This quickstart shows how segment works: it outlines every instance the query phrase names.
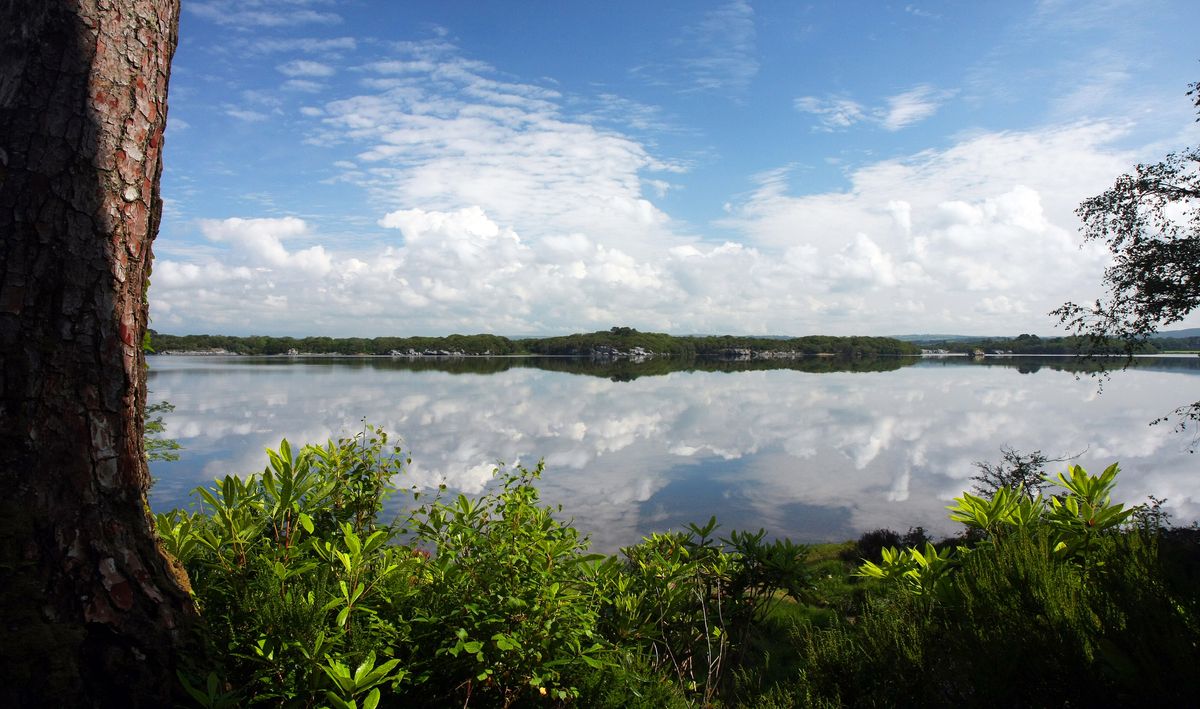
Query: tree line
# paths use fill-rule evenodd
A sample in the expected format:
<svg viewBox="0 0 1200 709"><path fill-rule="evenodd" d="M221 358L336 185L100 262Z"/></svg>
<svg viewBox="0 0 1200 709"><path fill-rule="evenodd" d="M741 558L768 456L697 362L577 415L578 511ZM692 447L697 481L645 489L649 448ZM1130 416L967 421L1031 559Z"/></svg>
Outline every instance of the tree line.
<svg viewBox="0 0 1200 709"><path fill-rule="evenodd" d="M737 356L749 353L781 353L801 355L879 356L916 355L921 352L919 346L890 338L815 336L788 338L719 336L675 336L662 333L642 332L626 327L615 327L609 330L552 337L515 339L489 334L465 335L455 334L443 337L388 337L362 338L242 336L216 335L171 335L148 330L148 342L153 351L160 353L222 351L243 355L325 354L353 355L424 354L597 356L638 353L684 357L707 356Z"/></svg>
<svg viewBox="0 0 1200 709"><path fill-rule="evenodd" d="M1165 352L1200 349L1200 338L1195 337L1181 338L1162 337L1150 338L1131 347L1115 340L1105 343L1098 343L1086 336L1074 336L1042 338L1036 335L1022 334L1016 337L991 337L975 339L935 340L924 340L915 342L921 347L942 349L954 353L971 353L978 350L988 353L999 353L1023 355L1104 355L1155 354Z"/></svg>

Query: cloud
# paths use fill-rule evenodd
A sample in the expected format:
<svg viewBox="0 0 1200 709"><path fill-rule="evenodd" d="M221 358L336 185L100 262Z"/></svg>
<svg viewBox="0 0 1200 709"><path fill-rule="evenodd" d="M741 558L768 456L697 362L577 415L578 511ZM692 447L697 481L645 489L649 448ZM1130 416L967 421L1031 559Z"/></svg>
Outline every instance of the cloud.
<svg viewBox="0 0 1200 709"><path fill-rule="evenodd" d="M756 57L754 11L748 2L739 1L730 3L707 13L698 25L690 30L690 38L701 51L694 55L684 59L685 70L690 73L696 89L702 91L746 88L756 75L759 67Z"/></svg>
<svg viewBox="0 0 1200 709"><path fill-rule="evenodd" d="M231 106L226 106L224 110L225 114L241 121L248 122L261 122L269 120L270 116L262 112Z"/></svg>
<svg viewBox="0 0 1200 709"><path fill-rule="evenodd" d="M633 75L653 84L671 86L683 92L724 92L736 94L745 90L757 75L759 68L757 53L754 11L749 2L736 0L709 11L695 24L684 28L680 36L673 44L673 59L667 62L639 65L632 70Z"/></svg>
<svg viewBox="0 0 1200 709"><path fill-rule="evenodd" d="M289 77L314 77L321 78L333 76L337 71L330 65L310 60L297 59L279 65L275 68L280 72Z"/></svg>
<svg viewBox="0 0 1200 709"><path fill-rule="evenodd" d="M1040 131L978 134L942 150L865 164L848 172L846 191L790 195L787 166L761 174L756 189L730 205L728 215L716 224L733 237L723 243L690 237L640 192L647 183L638 173L656 162L631 139L543 112L466 102L430 104L418 85L326 105L324 126L337 125L359 155L336 166L345 179L370 189L387 208L370 217L385 233L369 241L334 237L297 218L203 220L198 226L213 251L160 260L154 291L155 319L163 330L187 321L194 330L242 331L232 323L268 323L279 333L375 335L392 332L564 332L626 324L646 330L796 334L853 334L935 330L957 332L1050 331L1047 313L1063 301L1093 298L1108 256L1100 248L1079 248L1073 210L1080 200L1104 188L1135 156L1110 147L1124 132L1108 123L1087 123ZM201 298L191 291L201 272L236 288L209 288Z"/></svg>
<svg viewBox="0 0 1200 709"><path fill-rule="evenodd" d="M191 264L162 260L156 271L170 274L156 281L156 314L165 305L164 325L184 310L215 325L227 324L231 313L248 322L279 321L274 304L284 303L311 328L323 329L342 320L342 313L354 310L373 331L381 321L431 331L443 329L524 331L537 326L536 306L560 310L555 321L563 322L619 293L619 305L661 300L673 294L662 292L658 269L646 267L619 250L598 245L585 238L552 240L534 250L511 229L499 226L477 206L452 212L399 210L386 214L379 223L403 237L367 254L350 254L317 244L303 249L289 247L289 242L311 243L321 239L305 221L296 218L203 220L198 224L206 239L228 250L225 256ZM209 302L197 301L190 290L202 272L219 282L241 280L240 275L252 272L256 277L230 293L211 293Z"/></svg>
<svg viewBox="0 0 1200 709"><path fill-rule="evenodd" d="M666 117L661 107L642 103L612 93L601 93L595 97L593 106L589 107L587 111L579 116L578 119L586 122L601 121L638 131L657 132L679 132L683 130L681 126Z"/></svg>
<svg viewBox="0 0 1200 709"><path fill-rule="evenodd" d="M342 52L354 51L358 45L357 41L354 37L347 36L334 38L263 38L247 44L247 48L253 53L280 53L301 52L312 54L339 56Z"/></svg>
<svg viewBox="0 0 1200 709"><path fill-rule="evenodd" d="M975 460L995 460L1001 441L1021 450L1043 449L1053 454L1087 452L1080 464L1098 470L1122 455L1121 501L1136 502L1150 492L1169 499L1182 524L1200 516L1200 482L1184 446L1168 429L1145 425L1154 414L1144 402L1169 400L1191 376L1180 372L1129 371L1113 378L1086 418L1078 415L1081 402L1095 394L1095 383L1047 367L1032 376L1008 367L943 364L911 367L894 373L683 372L622 382L517 367L482 379L429 370L402 379L403 386L380 386L400 374L389 365L321 368L319 375L284 367L223 366L216 377L181 373L171 368L195 366L166 359L150 369L155 396L181 403L166 423L194 459L211 461L191 484L207 484L215 474L261 470L263 449L286 435L295 445L359 430L361 417L402 436L414 463L406 468L405 484L478 492L491 481L495 460L547 463L540 490L548 503L563 502L565 512L606 551L697 513L694 495L678 495L673 483L710 491L721 503L722 522L731 528L764 527L795 538L806 520L795 512L798 503L813 511L842 510L841 526L808 531L846 539L882 526L901 530L919 524L944 535L955 531L944 510L949 498L969 488ZM162 476L154 491L156 507L173 478Z"/></svg>
<svg viewBox="0 0 1200 709"><path fill-rule="evenodd" d="M934 324L957 331L978 332L975 311L990 313L987 326L990 330L1029 329L1031 319L1049 331L1050 320L1041 315L1064 301L1095 290L1106 256L1096 248L1079 249L1073 210L1080 200L1103 188L1133 157L1109 146L1123 131L1108 124L1085 123L1054 130L974 135L943 151L927 151L907 158L867 164L848 173L848 191L795 196L787 194L786 170L762 174L757 191L734 206L722 225L742 232L748 243L765 253L783 253L784 262L804 269L803 284L786 288L795 296L805 294L823 305L798 318L815 324L817 313L841 309L862 332L898 331L902 322Z"/></svg>
<svg viewBox="0 0 1200 709"><path fill-rule="evenodd" d="M282 89L288 91L295 91L307 93L318 93L326 89L327 85L319 82L301 79L291 79L284 82L281 86Z"/></svg>
<svg viewBox="0 0 1200 709"><path fill-rule="evenodd" d="M256 27L263 28L280 28L311 24L331 25L342 23L342 17L335 13L295 7L298 5L317 4L301 2L274 2L270 0L210 0L205 2L194 1L184 3L183 7L196 16L223 26L244 30Z"/></svg>
<svg viewBox="0 0 1200 709"><path fill-rule="evenodd" d="M628 136L567 115L563 97L554 88L497 79L491 66L461 57L456 49L441 40L404 46L389 58L367 64L366 92L322 105L322 117L310 138L315 144L339 146L343 154L349 152L358 167L342 172L339 178L366 189L374 201L389 210L419 207L427 211L451 212L474 206L530 239L580 232L617 249L638 255L655 242L670 245L680 240L669 228L669 220L642 191L647 179L684 170L683 166L654 157L642 144Z"/></svg>
<svg viewBox="0 0 1200 709"><path fill-rule="evenodd" d="M305 276L322 276L328 273L331 263L322 246L316 246L302 251L288 252L283 245L284 240L302 237L309 232L308 226L304 221L294 217L249 219L233 218L223 220L200 220L199 226L202 233L208 240L231 245L235 257L241 257L256 269L295 269Z"/></svg>
<svg viewBox="0 0 1200 709"><path fill-rule="evenodd" d="M909 4L904 7L905 12L914 16L925 19L940 20L942 16L941 15L924 9L913 4Z"/></svg>
<svg viewBox="0 0 1200 709"><path fill-rule="evenodd" d="M862 105L855 101L844 97L833 97L822 99L810 96L796 98L793 103L795 110L817 116L822 127L827 130L831 130L847 128L868 118L868 114Z"/></svg>
<svg viewBox="0 0 1200 709"><path fill-rule="evenodd" d="M934 115L942 103L951 96L952 92L938 90L931 86L923 84L906 91L886 98L883 106L870 108L844 95L829 96L824 98L806 96L795 99L792 104L797 111L815 116L819 120L815 129L828 132L845 129L860 123L867 123L880 126L885 130L894 132L914 125Z"/></svg>
<svg viewBox="0 0 1200 709"><path fill-rule="evenodd" d="M887 98L887 108L881 119L881 124L884 129L890 131L896 131L910 126L931 116L937 111L940 102L937 92L931 87L927 85L921 85L912 90Z"/></svg>

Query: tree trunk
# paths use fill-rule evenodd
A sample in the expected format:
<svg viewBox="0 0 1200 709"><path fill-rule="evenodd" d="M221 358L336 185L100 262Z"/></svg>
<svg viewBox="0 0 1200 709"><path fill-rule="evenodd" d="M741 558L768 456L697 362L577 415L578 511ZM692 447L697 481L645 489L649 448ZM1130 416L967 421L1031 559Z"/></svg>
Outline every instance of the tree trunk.
<svg viewBox="0 0 1200 709"><path fill-rule="evenodd" d="M146 286L161 209L159 188L169 66L177 40L179 0L0 0L0 623L0 706L157 706L170 704L177 653L194 613L184 571L160 550L146 501L149 478L142 443L145 376L141 341L147 322Z"/></svg>

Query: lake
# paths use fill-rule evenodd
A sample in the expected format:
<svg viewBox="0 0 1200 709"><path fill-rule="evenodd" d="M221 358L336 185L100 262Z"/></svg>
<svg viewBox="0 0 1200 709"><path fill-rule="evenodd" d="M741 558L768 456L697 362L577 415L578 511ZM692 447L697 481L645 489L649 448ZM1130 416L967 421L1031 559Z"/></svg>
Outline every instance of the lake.
<svg viewBox="0 0 1200 709"><path fill-rule="evenodd" d="M1134 504L1156 494L1180 523L1200 519L1200 458L1187 451L1194 437L1148 422L1200 397L1200 356L1140 358L1132 369L1114 373L1102 388L1070 358L904 359L849 361L819 358L788 362L619 362L606 365L583 360L532 358L456 359L150 356L150 401L167 400L177 408L165 417L168 435L183 444L181 461L154 463L151 505L158 511L189 504L189 490L218 476L262 472L266 447L277 447L282 437L297 445L355 433L364 418L399 440L413 460L401 484L476 493L486 489L498 461L532 467L543 458L542 495L593 539L593 548L610 553L646 534L717 516L724 530L765 528L774 535L805 542L849 539L882 526L900 531L919 525L940 536L957 532L944 507L971 484L975 461L999 461L1001 445L1057 456L1081 454L1077 462L1094 473L1119 460L1122 470L1116 497Z"/></svg>

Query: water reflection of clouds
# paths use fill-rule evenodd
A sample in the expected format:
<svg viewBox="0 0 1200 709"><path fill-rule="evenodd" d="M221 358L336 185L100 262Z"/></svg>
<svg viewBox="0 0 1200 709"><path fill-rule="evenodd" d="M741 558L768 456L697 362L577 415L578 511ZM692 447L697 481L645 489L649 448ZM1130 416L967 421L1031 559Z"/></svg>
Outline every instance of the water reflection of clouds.
<svg viewBox="0 0 1200 709"><path fill-rule="evenodd" d="M783 370L740 372L680 372L622 382L518 367L486 376L356 366L196 364L193 358L157 358L152 368L152 396L177 405L166 425L185 447L183 461L154 467L157 476L171 481L155 489L156 506L182 504L182 491L218 475L262 470L265 447L275 447L284 435L295 443L316 442L357 431L363 418L400 437L413 460L406 483L476 493L488 485L495 462L547 463L542 492L608 549L634 540L664 521L701 520L716 512L727 527L764 526L777 533L815 537L921 524L944 534L953 531L943 506L968 486L974 460L997 460L1001 444L1055 455L1088 450L1080 462L1091 470L1120 459L1126 472L1118 492L1135 503L1151 493L1167 498L1176 515L1190 520L1200 515L1200 479L1180 437L1146 423L1178 397L1180 374L1136 371L1114 377L1093 402L1094 383L1047 369L1032 377L1004 367L911 367L885 373L807 373ZM813 531L816 518L828 521L824 534Z"/></svg>

